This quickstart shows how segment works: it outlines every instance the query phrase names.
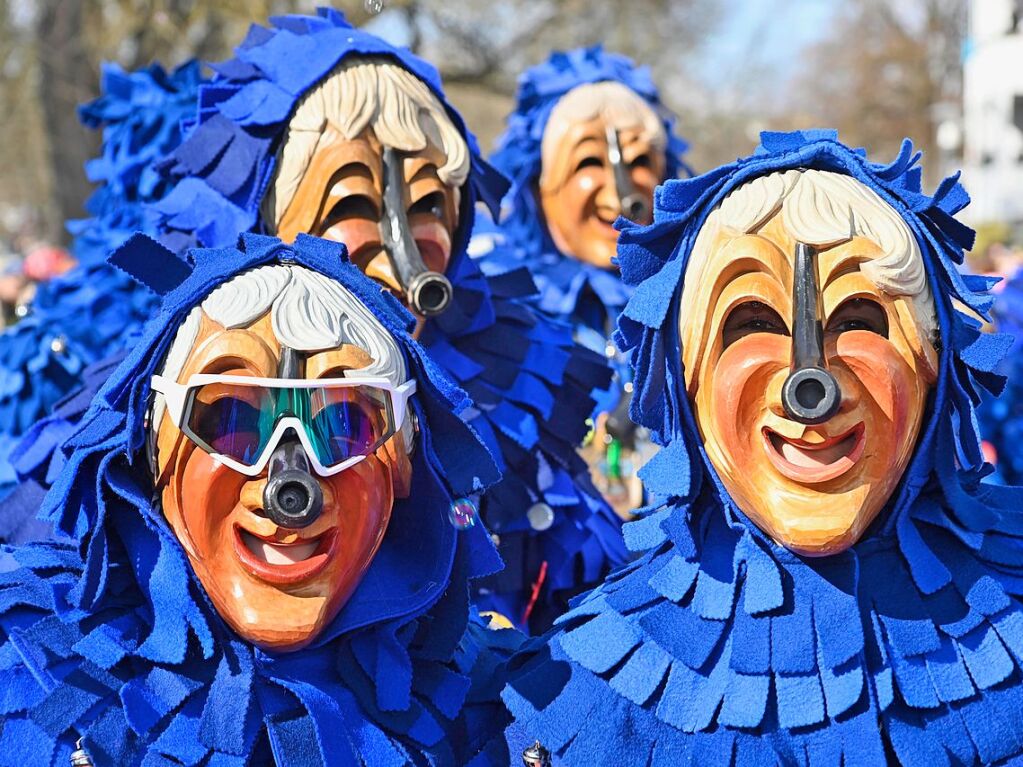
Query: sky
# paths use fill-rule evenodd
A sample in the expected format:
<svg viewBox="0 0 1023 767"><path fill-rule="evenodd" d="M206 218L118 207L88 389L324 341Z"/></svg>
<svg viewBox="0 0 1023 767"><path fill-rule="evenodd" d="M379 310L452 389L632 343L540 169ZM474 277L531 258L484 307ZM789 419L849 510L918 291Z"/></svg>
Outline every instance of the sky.
<svg viewBox="0 0 1023 767"><path fill-rule="evenodd" d="M750 82L745 75L751 71L770 71L772 77L784 80L794 74L800 63L800 51L824 38L840 7L840 0L723 0L722 4L728 6L727 19L705 43L704 54L696 65L695 76L709 88L746 88Z"/></svg>

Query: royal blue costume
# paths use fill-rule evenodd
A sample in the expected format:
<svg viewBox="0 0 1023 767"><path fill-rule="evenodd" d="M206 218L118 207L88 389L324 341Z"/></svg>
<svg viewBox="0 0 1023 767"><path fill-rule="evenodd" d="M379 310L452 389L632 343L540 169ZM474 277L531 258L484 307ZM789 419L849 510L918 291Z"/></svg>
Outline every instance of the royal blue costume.
<svg viewBox="0 0 1023 767"><path fill-rule="evenodd" d="M501 567L495 548L482 524L457 531L447 517L455 498L479 495L499 474L484 444L457 415L470 401L409 335L413 317L347 261L342 245L301 236L291 248L272 238L246 235L238 248L190 251L186 262L144 237L133 239L115 257L164 298L157 314L95 394L83 416L69 405L74 428L60 451L66 459L41 513L74 543L38 542L15 548L19 568L0 574L0 765L65 765L79 736L97 765L331 765L508 765L501 729L505 716L498 695L503 660L517 644L516 631L489 631L471 617L468 582ZM419 388L411 403L420 425L409 498L396 501L383 543L353 596L309 648L289 653L264 652L236 636L213 609L157 503L144 445L151 380L184 317L213 289L243 271L284 259L338 280L362 301L395 339Z"/></svg>
<svg viewBox="0 0 1023 767"><path fill-rule="evenodd" d="M536 290L526 269L507 270L488 278L465 253L477 200L495 209L507 186L505 179L481 158L476 141L444 96L436 69L409 52L350 26L340 13L323 8L317 16L289 16L272 19L272 28L254 26L232 60L213 66L218 76L201 88L196 123L180 146L160 166L175 188L154 207L160 216L161 240L174 250L195 244L215 248L232 244L240 232L264 230L259 207L274 171L276 154L296 103L347 56L386 56L429 85L467 141L472 157L470 178L462 194L459 224L447 273L455 292L452 307L427 322L419 340L434 360L467 391L477 406L470 420L497 460L504 478L482 500L481 515L496 536L507 568L481 587L480 609L495 609L521 625L543 630L564 608L564 593L577 593L626 558L617 518L592 486L585 465L574 450L585 434L594 389L607 385L608 372L600 356L574 345L570 328L539 316L526 303Z"/></svg>
<svg viewBox="0 0 1023 767"><path fill-rule="evenodd" d="M625 528L627 543L641 556L582 599L521 662L504 697L516 721L509 737L540 739L562 765L918 765L922 766L1018 763L1023 751L1023 489L988 485L974 415L981 387L997 391L1003 381L993 372L1007 345L1005 337L987 334L954 301L983 317L991 307L991 280L958 272L974 234L952 216L969 202L956 177L945 180L931 197L920 190L921 169L908 141L893 164L875 164L840 143L832 131L764 135L756 154L693 179L667 182L657 193L653 225L625 225L618 247L624 278L636 290L620 320L617 340L636 368L633 414L663 447L641 473L654 502ZM911 462L895 494L859 542L839 555L803 559L774 543L740 511L716 476L699 437L681 371L678 305L690 251L707 216L728 193L755 177L795 168L813 168L850 175L873 190L903 218L920 245L938 318L940 371Z"/></svg>
<svg viewBox="0 0 1023 767"><path fill-rule="evenodd" d="M90 128L103 130L102 154L85 166L89 179L101 185L85 205L92 217L67 224L74 237L72 251L78 263L70 272L39 285L27 317L0 335L0 500L15 489L17 456L10 456L21 435L38 419L50 413L58 401L80 386L85 368L123 346L126 333L137 328L153 313L155 296L106 262L106 256L137 230L152 232L156 217L146 212L146 204L164 196L170 185L151 168L153 161L180 143L180 120L192 114L200 78L198 62L189 62L169 73L157 65L129 74L112 64L103 67L101 97L80 108L80 119ZM30 497L12 498L0 508L0 541L16 542L46 536L46 530L33 517L39 498L34 491Z"/></svg>
<svg viewBox="0 0 1023 767"><path fill-rule="evenodd" d="M623 84L642 98L662 121L666 135L665 170L667 179L691 173L682 158L688 144L674 133L674 116L664 107L647 67L638 67L624 55L605 52L600 45L552 54L547 61L525 71L519 78L515 110L507 117L507 125L490 160L513 181L503 201L500 226L482 216L477 225L473 250L487 274L499 274L508 269L524 266L531 272L538 287L536 305L544 312L570 324L577 341L593 351L606 356L615 374L608 388L597 393L593 416L612 413L611 436L630 447L628 462L645 459L650 443L641 436L638 455L633 455L635 436L627 412L631 373L625 356L617 353L610 338L616 319L632 293L616 270L604 269L560 252L547 228L536 190L541 172L543 135L554 107L568 92L584 84L611 82ZM609 454L600 471L608 478L632 474L628 463L622 465Z"/></svg>
<svg viewBox="0 0 1023 767"><path fill-rule="evenodd" d="M998 369L1006 378L1006 389L999 397L987 397L978 409L978 418L981 436L991 444L997 453L996 474L998 479L1008 484L1023 485L1023 271L1018 271L996 295L992 313L998 331L1013 335L1015 341Z"/></svg>

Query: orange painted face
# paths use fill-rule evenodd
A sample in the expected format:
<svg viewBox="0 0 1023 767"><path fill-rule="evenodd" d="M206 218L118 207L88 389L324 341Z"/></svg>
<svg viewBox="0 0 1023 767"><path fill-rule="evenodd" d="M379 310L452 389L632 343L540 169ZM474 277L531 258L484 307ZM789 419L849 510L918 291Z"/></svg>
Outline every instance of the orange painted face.
<svg viewBox="0 0 1023 767"><path fill-rule="evenodd" d="M383 148L372 129L365 129L356 139L349 140L328 125L289 206L276 224L277 237L291 243L299 233L307 233L346 244L352 263L404 301L405 296L384 248L381 227L384 187ZM453 239L458 223L459 190L444 184L437 171L445 162L445 154L431 142L420 152L402 153L402 168L406 186L403 192L409 226L424 263L429 270L444 274L450 262Z"/></svg>
<svg viewBox="0 0 1023 767"><path fill-rule="evenodd" d="M602 117L570 126L559 140L554 167L544 168L542 176L544 180L539 189L542 210L553 241L560 251L581 261L606 269L614 268L611 261L616 252L618 233L612 225L622 211L613 171L608 158L607 123ZM647 210L652 210L654 188L664 178L665 160L662 152L655 152L640 128L618 131L622 160L628 170L635 192L645 200ZM636 223L649 224L649 219Z"/></svg>
<svg viewBox="0 0 1023 767"><path fill-rule="evenodd" d="M835 246L818 248L816 260L823 308L824 358L842 393L839 410L822 424L806 425L790 418L782 404L782 386L789 374L792 355L792 286L795 243L777 214L753 235L716 234L706 274L715 276L702 281L695 305L707 307L707 315L681 319L687 387L708 456L732 498L746 515L777 542L798 553L812 557L837 553L855 543L889 500L914 451L937 365L935 348L920 333L909 298L883 293L859 269L859 264L883 256L878 244L859 236Z"/></svg>
<svg viewBox="0 0 1023 767"><path fill-rule="evenodd" d="M165 415L157 431L158 482L164 515L183 548L199 580L222 618L243 638L266 649L291 652L312 643L351 597L374 557L385 534L395 498L407 495L411 467L400 433L361 463L330 477L317 477L323 496L323 512L310 526L294 531L277 526L262 510L266 474L250 478L224 466L186 438ZM275 377L280 350L267 314L245 328L228 330L204 316L197 338L178 380L182 382L195 372ZM348 345L306 356L306 375L310 378L339 377L346 370L366 367L372 360L363 349Z"/></svg>

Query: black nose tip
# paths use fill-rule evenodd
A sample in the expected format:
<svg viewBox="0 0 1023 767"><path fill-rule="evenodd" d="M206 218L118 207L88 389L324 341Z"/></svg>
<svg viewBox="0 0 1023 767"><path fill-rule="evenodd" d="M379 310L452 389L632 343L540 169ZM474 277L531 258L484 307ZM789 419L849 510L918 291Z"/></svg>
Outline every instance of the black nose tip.
<svg viewBox="0 0 1023 767"><path fill-rule="evenodd" d="M453 288L449 280L442 274L435 272L424 272L414 277L408 288L409 304L414 311L424 316L433 316L443 313L450 305L453 295Z"/></svg>
<svg viewBox="0 0 1023 767"><path fill-rule="evenodd" d="M264 489L264 504L267 515L278 526L289 528L302 528L311 525L320 515L323 503L322 490L314 477L302 470L288 470L273 474Z"/></svg>
<svg viewBox="0 0 1023 767"><path fill-rule="evenodd" d="M828 371L818 367L805 367L793 371L785 381L782 391L782 403L788 416L803 424L816 424L824 422L833 416L839 408L841 396L837 381Z"/></svg>
<svg viewBox="0 0 1023 767"><path fill-rule="evenodd" d="M635 194L630 194L621 200L622 209L622 213L625 217L637 222L645 221L649 216L649 206L647 202L641 195Z"/></svg>

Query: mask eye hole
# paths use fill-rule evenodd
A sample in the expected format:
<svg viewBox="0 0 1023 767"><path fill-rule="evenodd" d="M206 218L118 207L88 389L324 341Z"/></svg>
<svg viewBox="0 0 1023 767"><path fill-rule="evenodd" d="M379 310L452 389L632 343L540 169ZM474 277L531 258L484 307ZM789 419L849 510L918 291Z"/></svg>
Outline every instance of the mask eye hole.
<svg viewBox="0 0 1023 767"><path fill-rule="evenodd" d="M603 162L601 158L591 155L583 158L579 161L576 167L576 172L582 171L588 168L603 168Z"/></svg>
<svg viewBox="0 0 1023 767"><path fill-rule="evenodd" d="M868 298L851 298L842 303L837 309L833 311L827 322L826 332L838 334L851 331L865 331L875 333L887 339L889 331L887 315L883 307L877 302Z"/></svg>
<svg viewBox="0 0 1023 767"><path fill-rule="evenodd" d="M639 155L631 161L630 166L632 169L644 168L648 169L652 167L652 160L649 154L644 153Z"/></svg>
<svg viewBox="0 0 1023 767"><path fill-rule="evenodd" d="M338 201L330 210L319 228L319 234L321 235L340 222L355 219L361 219L376 221L380 219L380 212L376 202L366 195L358 194L351 194Z"/></svg>
<svg viewBox="0 0 1023 767"><path fill-rule="evenodd" d="M767 333L788 336L789 330L785 323L774 309L765 303L758 301L747 301L733 308L726 319L722 331L723 341L726 348L742 338L757 333Z"/></svg>
<svg viewBox="0 0 1023 767"><path fill-rule="evenodd" d="M408 216L423 215L428 215L439 220L444 219L445 205L445 199L444 194L438 191L425 195L408 208Z"/></svg>

